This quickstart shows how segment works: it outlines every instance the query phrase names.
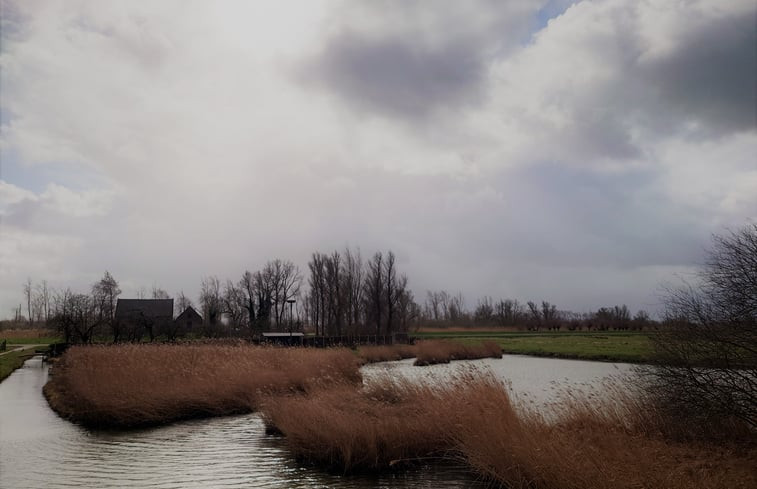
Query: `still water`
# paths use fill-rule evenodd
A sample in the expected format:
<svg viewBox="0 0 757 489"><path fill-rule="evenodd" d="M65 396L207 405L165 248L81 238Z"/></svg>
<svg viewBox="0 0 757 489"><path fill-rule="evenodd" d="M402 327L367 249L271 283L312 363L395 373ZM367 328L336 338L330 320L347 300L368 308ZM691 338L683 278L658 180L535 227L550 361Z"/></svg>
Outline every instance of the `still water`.
<svg viewBox="0 0 757 489"><path fill-rule="evenodd" d="M47 365L35 357L0 384L0 488L46 488L51 487L132 488L355 488L484 488L484 484L467 474L461 467L424 467L400 473L377 476L339 476L297 464L288 454L281 438L266 435L261 419L254 414L190 421L152 429L124 431L91 431L60 419L48 406L41 392L48 375ZM548 401L558 383L568 382L579 387L592 385L606 376L630 371L629 365L506 356L501 360L483 360L428 367L412 367L412 361L393 362L363 367L366 378L385 373L443 379L461 368L484 368L510 381L514 390L531 396L538 402Z"/></svg>

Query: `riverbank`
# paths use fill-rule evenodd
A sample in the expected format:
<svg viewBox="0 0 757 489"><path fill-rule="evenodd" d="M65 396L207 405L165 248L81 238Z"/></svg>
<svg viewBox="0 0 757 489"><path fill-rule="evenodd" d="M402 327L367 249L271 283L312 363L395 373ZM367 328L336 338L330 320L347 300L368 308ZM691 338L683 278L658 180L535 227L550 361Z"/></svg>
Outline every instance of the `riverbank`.
<svg viewBox="0 0 757 489"><path fill-rule="evenodd" d="M26 344L9 344L6 351L0 353L0 383L14 371L22 366L26 360L36 355L38 350L44 350L50 345L46 344L34 344L30 345Z"/></svg>
<svg viewBox="0 0 757 489"><path fill-rule="evenodd" d="M651 363L654 358L654 351L649 335L654 333L636 332L585 332L581 331L565 332L529 332L486 330L428 330L412 334L417 339L450 339L472 344L484 341L496 341L500 346L504 353L559 358L628 363Z"/></svg>

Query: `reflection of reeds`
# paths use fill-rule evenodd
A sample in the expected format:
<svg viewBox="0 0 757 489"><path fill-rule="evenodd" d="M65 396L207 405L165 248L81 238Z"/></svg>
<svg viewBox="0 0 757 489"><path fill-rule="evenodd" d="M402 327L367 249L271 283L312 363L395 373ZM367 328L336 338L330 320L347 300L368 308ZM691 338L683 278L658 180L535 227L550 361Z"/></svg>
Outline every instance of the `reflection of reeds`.
<svg viewBox="0 0 757 489"><path fill-rule="evenodd" d="M56 366L56 372L46 386L44 391L53 409L63 416L89 426L126 427L162 423L193 417L248 412L255 408L262 393L307 391L315 385L333 383L360 383L359 363L348 350L263 348L244 345L205 345L132 345L72 347Z"/></svg>
<svg viewBox="0 0 757 489"><path fill-rule="evenodd" d="M305 461L341 470L373 470L430 458L463 461L474 471L496 483L515 488L618 488L757 487L754 468L757 450L702 443L673 441L649 426L659 427L662 420L657 412L620 387L601 400L573 396L554 406L551 412L539 413L512 402L506 387L492 376L469 372L448 383L437 385L422 384L388 378L378 379L362 390L349 385L333 386L300 394L269 396L260 404L266 423L285 436L287 444L295 456ZM676 423L676 419L667 419L664 423Z"/></svg>
<svg viewBox="0 0 757 489"><path fill-rule="evenodd" d="M455 341L439 340L427 340L418 343L416 347L416 358L415 365L420 366L442 363L447 363L452 360L476 359L485 358L501 358L502 354L502 350L498 343L494 341L485 341L475 344L467 344Z"/></svg>

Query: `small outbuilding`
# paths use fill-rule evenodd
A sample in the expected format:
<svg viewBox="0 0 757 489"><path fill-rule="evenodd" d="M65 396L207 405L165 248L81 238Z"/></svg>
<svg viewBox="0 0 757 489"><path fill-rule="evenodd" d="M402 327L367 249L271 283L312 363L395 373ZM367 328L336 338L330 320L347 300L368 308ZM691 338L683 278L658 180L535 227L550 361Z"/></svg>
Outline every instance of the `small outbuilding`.
<svg viewBox="0 0 757 489"><path fill-rule="evenodd" d="M178 326L187 332L195 331L202 326L203 318L192 306L188 306L175 320Z"/></svg>

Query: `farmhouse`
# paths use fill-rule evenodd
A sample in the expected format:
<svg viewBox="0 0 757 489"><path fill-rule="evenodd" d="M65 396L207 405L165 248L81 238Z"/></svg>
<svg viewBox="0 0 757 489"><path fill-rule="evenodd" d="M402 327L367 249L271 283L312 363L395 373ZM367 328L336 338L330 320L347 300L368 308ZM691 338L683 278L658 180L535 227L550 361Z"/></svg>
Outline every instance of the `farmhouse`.
<svg viewBox="0 0 757 489"><path fill-rule="evenodd" d="M202 326L203 319L199 313L191 306L188 306L175 320L176 325L187 332L195 330Z"/></svg>
<svg viewBox="0 0 757 489"><path fill-rule="evenodd" d="M151 341L156 334L168 327L173 321L173 299L118 299L114 318L119 330L123 332L129 339L138 341L144 333L149 334Z"/></svg>

